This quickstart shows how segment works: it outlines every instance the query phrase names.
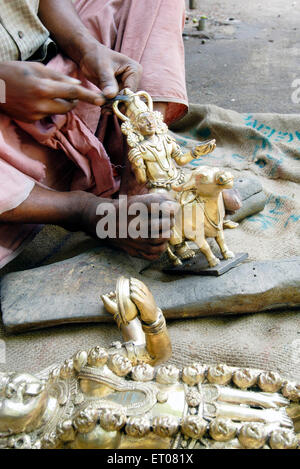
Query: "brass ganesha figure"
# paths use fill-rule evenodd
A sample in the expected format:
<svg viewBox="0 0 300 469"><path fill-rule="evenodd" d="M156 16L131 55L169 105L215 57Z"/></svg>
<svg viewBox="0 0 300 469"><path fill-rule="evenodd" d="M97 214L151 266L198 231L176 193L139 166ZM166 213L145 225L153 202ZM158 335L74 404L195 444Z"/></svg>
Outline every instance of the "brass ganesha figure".
<svg viewBox="0 0 300 469"><path fill-rule="evenodd" d="M115 292L101 296L107 311L113 315L123 335L124 343L115 343L108 349L97 346L88 351L80 351L61 366L53 366L35 376L24 373L0 373L0 448L69 449L181 448L198 449L228 448L275 449L298 448L300 441L299 429L300 405L300 385L284 380L277 373L253 369L243 369L220 365L206 365L195 363L180 369L171 364L158 364L169 359L171 355L171 345L164 317L147 286L137 279L119 278Z"/></svg>
<svg viewBox="0 0 300 469"><path fill-rule="evenodd" d="M225 213L222 192L233 187L233 177L229 171L207 166L200 166L193 170L184 166L196 159L213 151L217 142L213 139L199 145L190 151L184 153L173 137L168 132L168 127L163 121L163 115L159 112L153 111L153 102L150 95L144 91L133 93L128 89L124 89L124 101L117 100L113 105L114 112L123 122L121 129L127 140L130 151L128 157L138 183L147 185L149 192L165 192L179 202L181 209L176 219L176 225L172 231L168 252L169 257L175 265L181 265L183 259L189 259L195 256L195 251L188 246L187 241L193 241L205 256L211 268L215 266L221 261L213 253L205 238L215 238L224 259L235 257L225 244L223 227L234 228L239 225L228 220L224 221ZM125 111L121 112L119 106L122 101Z"/></svg>

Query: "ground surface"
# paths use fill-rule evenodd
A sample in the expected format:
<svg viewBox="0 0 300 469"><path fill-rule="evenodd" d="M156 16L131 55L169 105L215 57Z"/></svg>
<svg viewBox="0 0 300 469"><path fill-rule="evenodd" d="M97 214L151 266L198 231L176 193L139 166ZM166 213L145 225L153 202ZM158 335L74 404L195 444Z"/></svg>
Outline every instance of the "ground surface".
<svg viewBox="0 0 300 469"><path fill-rule="evenodd" d="M292 84L296 78L300 79L300 0L253 0L249 1L231 0L197 0L201 7L196 10L186 10L190 20L186 27L188 33L197 31L192 25L192 18L205 14L208 18L205 34L211 37L203 42L203 38L186 36L185 39L188 93L191 102L197 102L203 104L213 104L243 112L261 112L300 113L300 104L293 103L291 97L293 91Z"/></svg>

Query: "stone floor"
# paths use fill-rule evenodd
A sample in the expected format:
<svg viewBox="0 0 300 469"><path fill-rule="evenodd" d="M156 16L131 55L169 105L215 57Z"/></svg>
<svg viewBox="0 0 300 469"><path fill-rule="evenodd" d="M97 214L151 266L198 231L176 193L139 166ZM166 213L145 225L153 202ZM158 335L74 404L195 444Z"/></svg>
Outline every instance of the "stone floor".
<svg viewBox="0 0 300 469"><path fill-rule="evenodd" d="M208 18L205 34L211 39L185 36L188 93L191 102L197 102L203 104L212 104L242 112L261 112L300 113L300 104L293 103L291 98L293 91L292 84L295 79L300 79L299 61L300 57L300 0L252 0L248 2L237 0L197 0L201 8L186 11L190 20L186 27L187 32L196 31L191 20L205 14Z"/></svg>

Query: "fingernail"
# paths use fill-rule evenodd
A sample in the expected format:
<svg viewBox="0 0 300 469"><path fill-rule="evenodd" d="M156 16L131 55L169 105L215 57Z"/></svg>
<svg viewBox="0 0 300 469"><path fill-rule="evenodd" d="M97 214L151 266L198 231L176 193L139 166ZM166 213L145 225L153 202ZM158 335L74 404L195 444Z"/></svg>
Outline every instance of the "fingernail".
<svg viewBox="0 0 300 469"><path fill-rule="evenodd" d="M105 100L102 98L96 98L94 102L96 104L94 105L101 106L105 103Z"/></svg>
<svg viewBox="0 0 300 469"><path fill-rule="evenodd" d="M118 91L115 87L111 86L106 87L103 91L103 92L105 96L105 97L110 98L111 98L115 97L118 92Z"/></svg>
<svg viewBox="0 0 300 469"><path fill-rule="evenodd" d="M79 84L78 85L82 83L81 81L72 77L68 77L68 80L71 82L75 84Z"/></svg>

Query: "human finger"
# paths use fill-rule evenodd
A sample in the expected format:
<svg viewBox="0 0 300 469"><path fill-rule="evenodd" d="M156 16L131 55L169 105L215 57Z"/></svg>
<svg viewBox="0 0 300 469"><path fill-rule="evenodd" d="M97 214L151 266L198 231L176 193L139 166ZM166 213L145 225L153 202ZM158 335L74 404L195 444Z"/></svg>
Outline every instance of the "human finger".
<svg viewBox="0 0 300 469"><path fill-rule="evenodd" d="M130 62L119 72L120 74L122 84L124 88L129 88L131 91L136 92L138 88L142 75L142 67L139 63L135 62Z"/></svg>
<svg viewBox="0 0 300 469"><path fill-rule="evenodd" d="M86 102L92 104L101 106L105 103L105 98L95 92L76 84L66 83L61 82L47 79L48 80L42 80L37 89L37 94L42 97L53 98L60 98L66 100L78 100Z"/></svg>

